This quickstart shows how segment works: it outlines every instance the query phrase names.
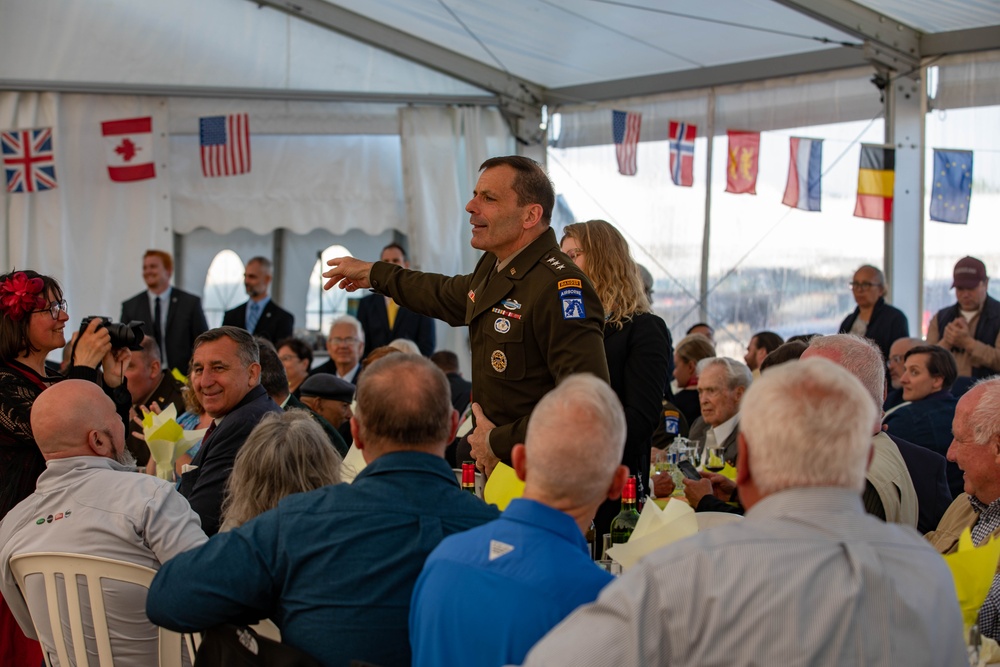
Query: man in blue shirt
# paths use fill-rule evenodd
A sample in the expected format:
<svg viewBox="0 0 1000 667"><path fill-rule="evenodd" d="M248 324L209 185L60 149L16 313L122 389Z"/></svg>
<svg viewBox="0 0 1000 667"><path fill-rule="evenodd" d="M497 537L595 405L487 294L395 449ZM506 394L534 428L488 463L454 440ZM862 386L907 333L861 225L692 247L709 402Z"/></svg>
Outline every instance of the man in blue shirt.
<svg viewBox="0 0 1000 667"><path fill-rule="evenodd" d="M511 458L518 477L525 481L524 498L513 500L499 520L446 539L430 555L414 589L410 615L410 636L414 667L518 665L535 642L579 606L593 601L613 577L593 563L584 536L603 500L619 497L629 471L621 462L626 430L624 411L611 388L593 375L576 375L568 378L538 402L527 427L526 443L514 446Z"/></svg>
<svg viewBox="0 0 1000 667"><path fill-rule="evenodd" d="M368 465L351 484L341 484L287 497L278 506L230 532L218 534L207 543L168 562L151 585L146 611L155 624L179 631L199 631L221 623L252 623L268 616L280 629L283 642L309 653L328 666L348 666L352 660L387 667L410 665L407 618L413 585L428 554L447 536L485 523L499 516L495 508L462 491L442 455L456 432L458 419L445 375L423 356L394 354L369 366L360 381L351 431Z"/></svg>

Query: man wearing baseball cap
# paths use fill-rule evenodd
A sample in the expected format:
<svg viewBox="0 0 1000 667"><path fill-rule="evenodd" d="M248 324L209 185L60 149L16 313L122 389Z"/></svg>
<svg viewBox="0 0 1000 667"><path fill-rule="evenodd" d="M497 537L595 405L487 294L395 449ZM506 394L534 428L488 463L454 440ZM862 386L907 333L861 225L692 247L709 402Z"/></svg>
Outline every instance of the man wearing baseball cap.
<svg viewBox="0 0 1000 667"><path fill-rule="evenodd" d="M967 255L957 262L954 269L952 286L955 290L957 303L940 310L932 319L928 328L927 343L938 344L951 350L958 365L959 380L952 391L956 394L963 393L974 381L1000 373L1000 302L987 295L988 277L983 261Z"/></svg>

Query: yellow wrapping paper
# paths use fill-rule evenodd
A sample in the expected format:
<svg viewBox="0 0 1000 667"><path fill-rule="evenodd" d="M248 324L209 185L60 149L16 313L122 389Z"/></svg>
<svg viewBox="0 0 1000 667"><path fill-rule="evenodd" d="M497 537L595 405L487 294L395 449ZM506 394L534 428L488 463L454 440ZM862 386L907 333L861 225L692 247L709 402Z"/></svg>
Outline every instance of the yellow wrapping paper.
<svg viewBox="0 0 1000 667"><path fill-rule="evenodd" d="M185 431L176 421L176 408L171 403L158 414L148 411L143 418L143 433L152 458L156 464L157 476L166 480L174 480L174 462L203 437L207 429Z"/></svg>
<svg viewBox="0 0 1000 667"><path fill-rule="evenodd" d="M483 496L486 503L496 505L501 511L505 510L512 499L522 497L524 489L524 482L519 480L513 468L499 462L487 480L483 492Z"/></svg>
<svg viewBox="0 0 1000 667"><path fill-rule="evenodd" d="M1000 539L994 538L988 540L978 547L974 546L970 529L966 528L960 536L957 551L943 556L951 571L965 626L969 627L976 623L979 610L983 603L991 587L1000 557Z"/></svg>

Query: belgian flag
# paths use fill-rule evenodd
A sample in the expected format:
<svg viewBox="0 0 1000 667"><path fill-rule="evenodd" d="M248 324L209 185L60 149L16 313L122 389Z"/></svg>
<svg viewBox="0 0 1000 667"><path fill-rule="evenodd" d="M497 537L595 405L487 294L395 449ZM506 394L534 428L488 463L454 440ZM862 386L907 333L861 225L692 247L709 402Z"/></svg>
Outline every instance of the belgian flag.
<svg viewBox="0 0 1000 667"><path fill-rule="evenodd" d="M894 187L894 149L879 145L862 144L861 150L857 198L854 216L876 219L891 222Z"/></svg>

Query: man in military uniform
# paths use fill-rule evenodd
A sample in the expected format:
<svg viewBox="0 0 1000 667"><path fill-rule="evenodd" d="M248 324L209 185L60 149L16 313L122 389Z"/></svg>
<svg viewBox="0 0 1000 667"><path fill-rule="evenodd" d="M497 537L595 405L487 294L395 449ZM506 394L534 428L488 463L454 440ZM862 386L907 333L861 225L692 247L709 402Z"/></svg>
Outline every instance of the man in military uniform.
<svg viewBox="0 0 1000 667"><path fill-rule="evenodd" d="M329 260L327 290L336 284L350 292L369 287L416 312L440 319L454 326L469 325L472 353L473 412L477 427L468 438L479 467L490 473L498 460L509 464L512 446L524 442L528 418L534 405L564 376L587 371L608 382L609 377L603 344L604 310L589 280L559 249L550 222L555 197L551 183L538 163L518 155L490 159L483 163L473 198L466 206L472 226L472 247L485 251L472 274L452 277L421 273L383 262L370 263L347 257Z"/></svg>

